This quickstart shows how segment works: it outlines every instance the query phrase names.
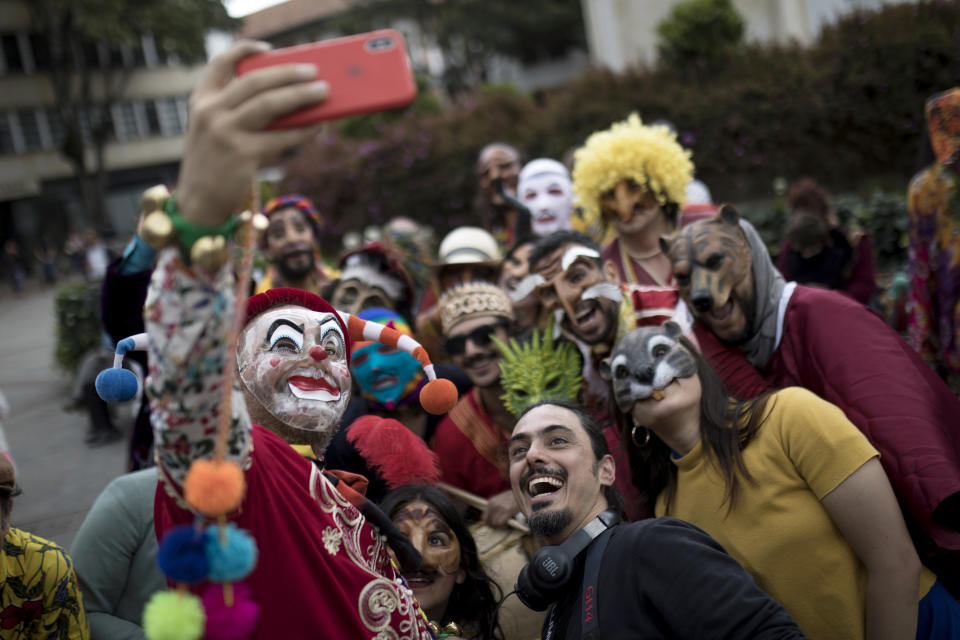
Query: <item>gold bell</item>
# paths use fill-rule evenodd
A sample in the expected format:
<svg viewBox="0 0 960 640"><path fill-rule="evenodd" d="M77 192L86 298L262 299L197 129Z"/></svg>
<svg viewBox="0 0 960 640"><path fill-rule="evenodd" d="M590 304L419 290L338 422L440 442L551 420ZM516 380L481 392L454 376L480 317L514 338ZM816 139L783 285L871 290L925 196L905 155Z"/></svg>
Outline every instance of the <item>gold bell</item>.
<svg viewBox="0 0 960 640"><path fill-rule="evenodd" d="M144 218L140 230L140 235L141 239L154 249L158 251L172 244L174 239L174 230L173 223L165 212L161 210L154 210Z"/></svg>
<svg viewBox="0 0 960 640"><path fill-rule="evenodd" d="M190 251L191 262L194 266L209 272L214 272L220 269L226 262L228 255L225 237L218 235L208 235L200 238L194 243Z"/></svg>
<svg viewBox="0 0 960 640"><path fill-rule="evenodd" d="M247 234L252 230L258 236L264 232L269 225L269 221L267 217L261 213L254 213L247 210L239 214L235 235L239 244L243 246L247 245L248 238Z"/></svg>
<svg viewBox="0 0 960 640"><path fill-rule="evenodd" d="M167 187L161 184L149 188L142 193L140 204L140 209L142 213L146 214L163 209L171 195Z"/></svg>
<svg viewBox="0 0 960 640"><path fill-rule="evenodd" d="M442 633L447 635L460 636L461 634L461 630L459 626L454 622L450 622L443 628Z"/></svg>

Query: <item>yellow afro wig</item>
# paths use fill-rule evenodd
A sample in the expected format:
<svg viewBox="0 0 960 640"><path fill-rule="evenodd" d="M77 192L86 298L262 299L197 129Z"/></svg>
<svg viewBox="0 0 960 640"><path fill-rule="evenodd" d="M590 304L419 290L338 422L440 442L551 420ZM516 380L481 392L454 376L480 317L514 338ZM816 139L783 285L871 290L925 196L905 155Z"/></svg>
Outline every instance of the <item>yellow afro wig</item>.
<svg viewBox="0 0 960 640"><path fill-rule="evenodd" d="M671 203L681 206L685 203L685 188L694 175L689 153L677 142L675 133L663 125L645 126L634 112L625 121L614 123L610 129L593 133L574 155L573 189L582 208L586 225L602 229L607 225L602 218L600 204L601 196L622 180L631 178L652 192L661 206Z"/></svg>

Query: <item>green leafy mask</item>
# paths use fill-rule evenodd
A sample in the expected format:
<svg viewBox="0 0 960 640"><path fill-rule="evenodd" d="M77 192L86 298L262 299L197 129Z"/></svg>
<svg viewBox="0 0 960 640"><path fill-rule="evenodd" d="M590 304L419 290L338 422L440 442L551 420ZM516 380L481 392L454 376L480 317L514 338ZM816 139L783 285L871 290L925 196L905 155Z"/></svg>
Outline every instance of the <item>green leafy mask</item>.
<svg viewBox="0 0 960 640"><path fill-rule="evenodd" d="M534 330L530 339L521 344L514 338L509 339L509 346L493 336L494 342L501 353L499 364L501 375L500 383L503 390L502 400L509 411L518 416L530 405L543 400L562 400L575 401L581 386L581 362L575 346L568 342L555 343L553 336L554 321L552 317L544 331Z"/></svg>

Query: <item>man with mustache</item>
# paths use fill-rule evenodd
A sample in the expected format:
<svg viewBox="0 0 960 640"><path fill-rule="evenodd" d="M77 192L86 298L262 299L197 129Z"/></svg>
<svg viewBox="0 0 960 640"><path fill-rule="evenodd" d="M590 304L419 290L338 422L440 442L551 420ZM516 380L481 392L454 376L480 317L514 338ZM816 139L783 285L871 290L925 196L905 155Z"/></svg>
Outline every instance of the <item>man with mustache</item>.
<svg viewBox="0 0 960 640"><path fill-rule="evenodd" d="M311 201L298 193L272 198L263 208L261 212L269 218L269 225L261 240L261 249L270 262L269 270L256 285L255 292L260 293L276 287L292 287L320 294L322 290L331 280L319 262L320 235L323 225L321 217Z"/></svg>
<svg viewBox="0 0 960 640"><path fill-rule="evenodd" d="M588 407L605 410L610 409L608 385L596 373L596 365L612 348L619 334L641 325L658 324L673 317L678 295L672 290L651 292L635 287L622 287L612 262L603 260L599 246L589 236L575 231L558 231L537 241L530 253L529 264L531 274L518 286L512 297L519 299L535 294L545 311L558 314L562 333L576 342L585 353L584 375Z"/></svg>
<svg viewBox="0 0 960 640"><path fill-rule="evenodd" d="M494 526L501 526L518 512L517 506L509 489L503 447L515 418L505 406L501 398L503 391L500 384L499 351L492 340L493 336L505 341L513 318L512 303L503 290L493 284L476 281L456 286L442 295L438 304L445 347L448 355L473 383L473 387L438 425L431 444L440 461L442 480L488 499L484 520Z"/></svg>
<svg viewBox="0 0 960 640"><path fill-rule="evenodd" d="M582 408L562 402L546 401L528 408L517 422L508 444L509 472L512 491L533 532L544 537L550 545L561 545L575 536L591 535L590 543L572 558L572 570L565 584L537 588L543 605L553 604L543 628L542 638L614 637L732 638L800 638L804 637L785 610L757 587L747 572L708 535L692 525L673 518L658 518L622 524L622 501L612 485L618 470L599 427ZM536 569L528 565L527 576Z"/></svg>

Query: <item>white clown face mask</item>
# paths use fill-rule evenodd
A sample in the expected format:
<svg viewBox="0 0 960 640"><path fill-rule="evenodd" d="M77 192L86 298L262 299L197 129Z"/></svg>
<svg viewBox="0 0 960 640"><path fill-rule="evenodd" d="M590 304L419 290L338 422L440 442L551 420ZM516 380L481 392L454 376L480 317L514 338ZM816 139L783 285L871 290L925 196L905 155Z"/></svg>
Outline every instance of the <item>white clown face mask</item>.
<svg viewBox="0 0 960 640"><path fill-rule="evenodd" d="M558 230L566 230L571 228L571 218L573 207L573 193L571 180L567 169L559 162L549 159L536 159L525 165L519 177L518 190L518 197L531 211L532 231L539 236L546 236Z"/></svg>
<svg viewBox="0 0 960 640"><path fill-rule="evenodd" d="M346 340L340 325L333 313L313 311L299 306L285 305L269 309L255 317L244 329L237 350L238 367L242 381L248 390L274 418L293 429L317 433L331 431L339 422L350 400L351 380L346 353Z"/></svg>

